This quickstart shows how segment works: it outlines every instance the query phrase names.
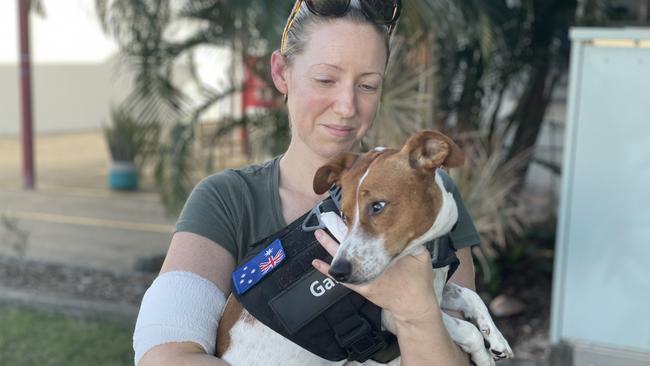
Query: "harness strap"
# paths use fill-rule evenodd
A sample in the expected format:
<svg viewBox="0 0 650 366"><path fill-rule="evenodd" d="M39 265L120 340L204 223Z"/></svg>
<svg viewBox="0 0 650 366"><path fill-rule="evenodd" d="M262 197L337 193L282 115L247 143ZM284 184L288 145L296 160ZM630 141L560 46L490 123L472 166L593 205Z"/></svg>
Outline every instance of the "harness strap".
<svg viewBox="0 0 650 366"><path fill-rule="evenodd" d="M377 307L364 307L360 308L354 305L351 298L348 297L343 300L335 304L324 313L325 318L335 333L335 338L340 347L346 350L348 354L348 360L351 360L363 363L376 353L385 348L390 344L386 336L387 332L380 331L382 324L370 324L381 322L381 309ZM391 360L398 356L399 352L391 356ZM368 318L364 315L370 315Z"/></svg>
<svg viewBox="0 0 650 366"><path fill-rule="evenodd" d="M447 280L454 274L460 263L455 253L455 248L451 236L448 234L435 239L424 244L431 254L432 258L432 267L433 269L449 266Z"/></svg>
<svg viewBox="0 0 650 366"><path fill-rule="evenodd" d="M341 192L340 188L334 188L337 186L333 186L330 190L330 196L316 205L307 213L305 218L302 221L302 230L307 232L311 231L315 231L318 229L326 229L326 225L320 220L320 213L333 212L340 214L341 209L340 206L340 196Z"/></svg>

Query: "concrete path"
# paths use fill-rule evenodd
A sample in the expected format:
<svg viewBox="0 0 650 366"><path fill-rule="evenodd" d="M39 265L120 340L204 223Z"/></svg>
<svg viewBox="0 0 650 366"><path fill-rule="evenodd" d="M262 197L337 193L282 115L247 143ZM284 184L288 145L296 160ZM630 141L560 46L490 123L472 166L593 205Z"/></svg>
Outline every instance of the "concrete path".
<svg viewBox="0 0 650 366"><path fill-rule="evenodd" d="M144 179L139 192L114 192L106 187L106 168L109 160L105 143L101 132L81 133L38 136L35 141L36 189L32 191L23 189L22 182L20 146L18 137L0 137L0 254L15 254L14 246L24 244L25 254L28 258L119 271L132 271L138 258L164 254L169 244L175 219L166 216L150 180Z"/></svg>

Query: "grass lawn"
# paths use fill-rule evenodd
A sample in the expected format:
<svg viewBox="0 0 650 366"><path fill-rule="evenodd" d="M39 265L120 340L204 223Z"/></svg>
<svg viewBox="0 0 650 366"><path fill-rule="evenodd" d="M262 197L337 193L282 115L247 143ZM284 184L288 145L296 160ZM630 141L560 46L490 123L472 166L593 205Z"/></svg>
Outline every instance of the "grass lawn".
<svg viewBox="0 0 650 366"><path fill-rule="evenodd" d="M131 348L132 326L128 324L108 321L96 321L82 320L62 315L46 313L24 309L0 306L0 364L16 366L31 365L47 366L106 365L133 365L133 352Z"/></svg>

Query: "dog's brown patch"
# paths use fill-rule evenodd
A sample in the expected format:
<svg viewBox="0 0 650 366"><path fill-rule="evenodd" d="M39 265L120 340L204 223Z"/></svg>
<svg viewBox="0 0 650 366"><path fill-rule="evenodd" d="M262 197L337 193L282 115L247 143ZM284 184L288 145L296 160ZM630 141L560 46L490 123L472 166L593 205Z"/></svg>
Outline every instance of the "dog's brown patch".
<svg viewBox="0 0 650 366"><path fill-rule="evenodd" d="M374 160L369 167L369 172L359 188L358 204L359 208L359 222L364 232L371 236L382 235L385 239L386 249L391 256L400 254L409 242L425 233L432 225L431 217L436 217L441 205L441 192L435 181L435 170L418 170L413 168L403 152L395 152L391 154L383 155ZM369 210L373 203L380 201L387 202L384 210L378 215L370 215ZM344 197L345 203L354 207L357 203L355 197Z"/></svg>
<svg viewBox="0 0 650 366"><path fill-rule="evenodd" d="M219 323L217 334L217 342L216 353L217 357L221 357L228 349L230 345L230 331L238 320L241 318L243 310L242 305L237 301L235 297L231 295L228 299L224 311L223 315Z"/></svg>

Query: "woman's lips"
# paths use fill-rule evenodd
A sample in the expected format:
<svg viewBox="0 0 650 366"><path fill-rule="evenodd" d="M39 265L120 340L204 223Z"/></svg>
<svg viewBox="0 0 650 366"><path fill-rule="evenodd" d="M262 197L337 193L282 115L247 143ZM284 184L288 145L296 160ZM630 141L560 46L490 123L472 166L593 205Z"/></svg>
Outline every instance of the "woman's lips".
<svg viewBox="0 0 650 366"><path fill-rule="evenodd" d="M354 130L354 128L345 126L340 126L328 124L323 124L327 131L334 136L339 137L345 137L351 134Z"/></svg>

